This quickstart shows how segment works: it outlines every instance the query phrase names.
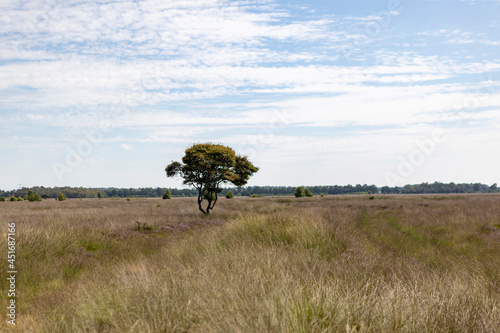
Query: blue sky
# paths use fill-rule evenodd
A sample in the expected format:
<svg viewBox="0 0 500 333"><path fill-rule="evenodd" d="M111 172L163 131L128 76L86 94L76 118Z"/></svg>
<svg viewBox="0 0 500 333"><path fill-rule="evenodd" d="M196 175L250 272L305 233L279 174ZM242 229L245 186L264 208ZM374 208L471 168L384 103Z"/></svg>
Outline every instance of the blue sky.
<svg viewBox="0 0 500 333"><path fill-rule="evenodd" d="M195 142L216 142L232 146L238 153L247 154L260 169L248 185L312 185L373 183L379 186L426 182L500 182L500 1L300 1L256 0L234 1L199 0L89 1L23 1L5 0L0 5L0 129L1 189L13 189L19 186L180 187L182 181L165 178L164 167L173 160L180 160L186 147Z"/></svg>

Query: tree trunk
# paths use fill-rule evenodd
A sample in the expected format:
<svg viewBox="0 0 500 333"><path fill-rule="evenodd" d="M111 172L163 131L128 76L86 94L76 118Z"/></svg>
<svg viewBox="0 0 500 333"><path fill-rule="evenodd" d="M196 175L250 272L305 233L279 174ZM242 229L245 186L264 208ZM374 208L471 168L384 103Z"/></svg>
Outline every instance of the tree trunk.
<svg viewBox="0 0 500 333"><path fill-rule="evenodd" d="M214 207L217 201L218 197L217 193L213 192L209 192L208 195L209 199L208 200L208 204L206 209L206 213L208 216L210 209L211 211ZM212 201L211 199L214 195L215 193L215 198L212 205Z"/></svg>
<svg viewBox="0 0 500 333"><path fill-rule="evenodd" d="M203 214L208 215L209 213L203 209L201 203L202 205L203 197L203 188L199 188L198 202L199 208L199 209Z"/></svg>

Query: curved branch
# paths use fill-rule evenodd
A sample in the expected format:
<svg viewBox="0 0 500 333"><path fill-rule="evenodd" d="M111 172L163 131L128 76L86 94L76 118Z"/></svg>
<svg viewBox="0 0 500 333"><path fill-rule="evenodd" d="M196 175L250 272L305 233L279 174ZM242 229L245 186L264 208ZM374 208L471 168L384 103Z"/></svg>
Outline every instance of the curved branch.
<svg viewBox="0 0 500 333"><path fill-rule="evenodd" d="M216 203L218 198L218 194L216 192L215 195L215 200L214 200L212 205L211 205L210 209L213 209Z"/></svg>
<svg viewBox="0 0 500 333"><path fill-rule="evenodd" d="M207 215L208 213L208 211L206 211L202 208L203 196L203 187L199 187L198 190L198 198L197 198L199 209L203 214Z"/></svg>

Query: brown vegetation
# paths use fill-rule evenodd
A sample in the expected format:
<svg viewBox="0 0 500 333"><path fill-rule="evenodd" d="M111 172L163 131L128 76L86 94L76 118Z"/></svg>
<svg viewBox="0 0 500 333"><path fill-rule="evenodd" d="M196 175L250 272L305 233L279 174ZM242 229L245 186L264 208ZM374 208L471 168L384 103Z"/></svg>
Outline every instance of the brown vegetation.
<svg viewBox="0 0 500 333"><path fill-rule="evenodd" d="M368 196L332 196L297 199L293 197L220 200L218 209L209 218L198 214L196 199L96 199L32 202L0 202L0 218L2 229L0 248L6 249L7 222L16 222L19 320L16 330L20 332L405 332L496 332L500 326L500 195L426 195L422 196L377 196L371 201ZM0 307L6 309L6 284L1 284ZM6 259L1 261L0 270L8 271ZM0 315L5 322L6 310L1 310Z"/></svg>

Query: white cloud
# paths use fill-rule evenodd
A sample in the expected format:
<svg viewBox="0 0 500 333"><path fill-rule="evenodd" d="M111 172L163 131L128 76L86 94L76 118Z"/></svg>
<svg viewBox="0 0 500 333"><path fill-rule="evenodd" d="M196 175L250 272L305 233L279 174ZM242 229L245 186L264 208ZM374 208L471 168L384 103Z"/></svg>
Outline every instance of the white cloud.
<svg viewBox="0 0 500 333"><path fill-rule="evenodd" d="M427 31L416 33L417 36L434 37L438 37L443 39L442 43L449 44L461 45L466 44L481 44L493 46L500 45L500 40L492 40L488 33L482 32L475 32L463 31L459 29L450 30L448 29L441 29L439 30L431 31ZM494 25L490 25L490 29L494 27Z"/></svg>
<svg viewBox="0 0 500 333"><path fill-rule="evenodd" d="M135 61L118 64L112 61L98 61L79 58L73 58L62 61L30 63L17 63L0 66L0 89L10 91L3 100L3 104L12 108L30 109L35 105L41 110L57 107L89 106L126 104L131 106L139 104L153 105L170 101L183 101L229 95L236 95L254 93L353 93L360 89L377 90L377 87L367 88L374 84L408 83L417 84L428 81L449 79L461 74L477 74L500 69L500 64L493 62L460 64L453 62L430 58L422 58L405 55L392 59L386 54L383 61L388 65L365 67L316 66L270 67L215 66L184 66L169 62L152 61ZM467 83L462 86L467 89Z"/></svg>

